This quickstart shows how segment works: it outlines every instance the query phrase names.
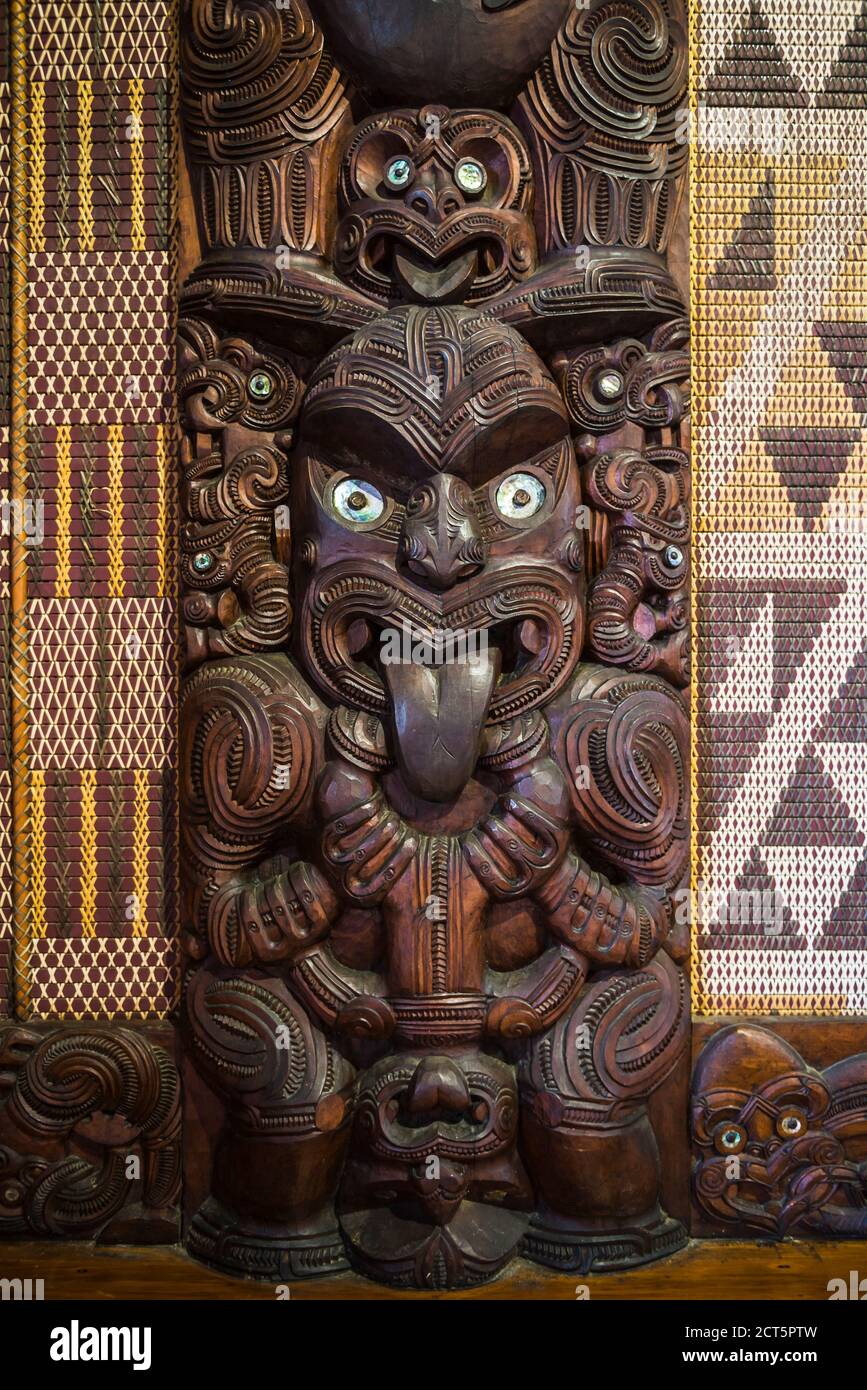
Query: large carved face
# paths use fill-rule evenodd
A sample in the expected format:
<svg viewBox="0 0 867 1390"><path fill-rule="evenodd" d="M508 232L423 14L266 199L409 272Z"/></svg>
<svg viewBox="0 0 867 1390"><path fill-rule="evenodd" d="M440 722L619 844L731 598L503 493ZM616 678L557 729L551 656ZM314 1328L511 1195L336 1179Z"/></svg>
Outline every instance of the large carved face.
<svg viewBox="0 0 867 1390"><path fill-rule="evenodd" d="M381 726L384 743L375 756L397 762L411 791L441 802L456 796L474 770L485 726L515 719L547 703L566 682L580 654L583 631L582 546L574 525L580 495L566 413L557 388L538 358L513 331L466 308L395 310L346 342L323 362L310 383L301 424L292 507L301 660L319 685L339 705L368 714ZM342 720L342 738L357 739L360 721Z"/></svg>
<svg viewBox="0 0 867 1390"><path fill-rule="evenodd" d="M399 111L372 116L355 130L343 160L340 187L341 220L336 235L335 264L344 279L379 302L476 303L507 291L535 268L536 251L530 203L531 167L525 145L515 126L495 112L449 111L446 107L429 106L417 111Z"/></svg>

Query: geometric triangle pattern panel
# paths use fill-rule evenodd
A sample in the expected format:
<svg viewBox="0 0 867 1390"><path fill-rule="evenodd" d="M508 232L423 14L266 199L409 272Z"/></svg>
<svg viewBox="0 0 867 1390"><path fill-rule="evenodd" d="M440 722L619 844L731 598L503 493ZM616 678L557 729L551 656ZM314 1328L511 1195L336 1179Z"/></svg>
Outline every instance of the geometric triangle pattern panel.
<svg viewBox="0 0 867 1390"><path fill-rule="evenodd" d="M695 528L694 612L695 636L693 799L694 1008L698 1014L834 1015L867 1013L867 120L867 6L863 0L825 0L819 8L793 0L746 0L738 7L714 0L693 6L691 194Z"/></svg>
<svg viewBox="0 0 867 1390"><path fill-rule="evenodd" d="M0 893L0 1010L24 1018L165 1017L176 996L176 674L173 331L176 271L176 122L177 40L173 0L28 1L24 28L10 34L0 97L0 135L12 143L12 160L0 160L0 230L9 248L12 318L0 318L9 365L2 437L3 485L20 505L20 527L4 541L0 582L11 633L4 675L10 713L0 765L0 882L11 885L8 902ZM9 107L18 92L17 117L10 135Z"/></svg>

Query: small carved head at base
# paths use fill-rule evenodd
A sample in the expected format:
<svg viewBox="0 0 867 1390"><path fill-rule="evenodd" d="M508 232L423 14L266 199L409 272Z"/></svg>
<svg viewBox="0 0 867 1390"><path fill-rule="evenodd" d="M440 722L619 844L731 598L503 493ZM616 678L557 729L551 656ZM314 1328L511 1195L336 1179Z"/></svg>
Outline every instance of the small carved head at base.
<svg viewBox="0 0 867 1390"><path fill-rule="evenodd" d="M460 1056L403 1054L384 1060L365 1074L357 1103L353 1145L338 1201L341 1226L356 1266L406 1287L451 1288L468 1286L492 1278L513 1255L527 1224L532 1196L517 1152L518 1100L513 1068L483 1053Z"/></svg>

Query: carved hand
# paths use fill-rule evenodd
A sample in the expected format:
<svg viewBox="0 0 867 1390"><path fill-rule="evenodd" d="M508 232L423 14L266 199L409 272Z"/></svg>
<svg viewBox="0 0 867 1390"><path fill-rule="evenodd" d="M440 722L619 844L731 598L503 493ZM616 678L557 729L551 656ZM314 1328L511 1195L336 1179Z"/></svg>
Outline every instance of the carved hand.
<svg viewBox="0 0 867 1390"><path fill-rule="evenodd" d="M578 855L570 853L558 870L535 895L536 900L548 911L548 929L597 965L638 967L646 964L656 952L669 932L670 914L666 900L649 888L616 886L604 875L595 871Z"/></svg>
<svg viewBox="0 0 867 1390"><path fill-rule="evenodd" d="M311 863L272 861L269 869L281 864L276 873L239 882L235 880L225 885L214 898L209 915L209 932L214 953L226 964L246 965L256 961L266 964L295 961L299 955L327 936L338 909L337 898L320 872Z"/></svg>

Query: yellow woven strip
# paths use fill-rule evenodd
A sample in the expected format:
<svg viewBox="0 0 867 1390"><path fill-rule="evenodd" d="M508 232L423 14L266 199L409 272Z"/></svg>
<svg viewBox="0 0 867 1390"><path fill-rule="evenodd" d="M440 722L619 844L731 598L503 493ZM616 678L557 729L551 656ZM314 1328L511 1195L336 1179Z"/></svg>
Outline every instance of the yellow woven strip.
<svg viewBox="0 0 867 1390"><path fill-rule="evenodd" d="M781 994L744 994L728 996L718 1001L718 1008L714 1011L708 1007L703 1009L704 1016L748 1015L753 1016L770 1015L780 1017L839 1017L847 1013L847 996L843 994L811 995Z"/></svg>
<svg viewBox="0 0 867 1390"><path fill-rule="evenodd" d="M135 796L133 841L134 845L133 889L135 898L134 936L143 937L148 935L148 872L149 850L148 799L148 778L146 769L135 769L134 792Z"/></svg>
<svg viewBox="0 0 867 1390"><path fill-rule="evenodd" d="M27 296L28 242L27 6L25 0L10 0L9 14L11 126L10 153L10 491L13 500L25 505L28 483L27 426L28 304ZM16 1012L22 1020L31 1016L30 948L32 923L31 914L28 709L29 683L27 627L27 550L24 537L13 524L10 537L10 576L9 639L11 785L13 968Z"/></svg>
<svg viewBox="0 0 867 1390"><path fill-rule="evenodd" d="M169 124L166 199L167 248L169 260L168 284L175 287L179 282L179 247L180 232L178 171L181 165L179 97L180 41L180 6L173 6L170 11L171 18L167 30L167 117ZM168 597L175 597L177 584L178 512L177 490L173 485L174 459L178 432L174 393L162 434L166 485L160 496L165 499L165 539L160 563L164 568L163 592ZM179 892L178 877L179 851L177 821L174 817L175 831L170 842L164 829L162 842L163 880L166 889L175 898ZM174 734L177 747L178 691L183 643L179 608L176 601L173 607L175 618L175 656L173 682ZM175 994L173 1005L176 1009L180 1001L181 972L173 973ZM176 329L178 313L177 295L173 300L173 321ZM174 923L165 923L164 931L175 931ZM155 905L154 915L158 924L159 905Z"/></svg>
<svg viewBox="0 0 867 1390"><path fill-rule="evenodd" d="M71 538L72 516L71 451L71 426L67 423L58 425L56 449L57 453L57 482L56 489L57 523L55 536L56 550L56 569L55 592L57 598L71 598Z"/></svg>
<svg viewBox="0 0 867 1390"><path fill-rule="evenodd" d="M146 247L145 216L144 139L144 86L142 78L132 78L129 85L130 117L129 125L131 160L131 237L133 250L144 251Z"/></svg>
<svg viewBox="0 0 867 1390"><path fill-rule="evenodd" d="M124 528L123 479L123 424L111 423L108 429L108 503L109 525L108 585L110 598L124 598L124 555L123 550Z"/></svg>
<svg viewBox="0 0 867 1390"><path fill-rule="evenodd" d="M93 84L89 79L78 82L79 192L79 239L81 250L85 252L92 251L95 245L95 227L93 206L92 131L93 99Z"/></svg>
<svg viewBox="0 0 867 1390"><path fill-rule="evenodd" d="M45 829L45 772L41 769L34 769L31 775L32 872L32 938L40 938L47 936L46 899L46 852Z"/></svg>
<svg viewBox="0 0 867 1390"><path fill-rule="evenodd" d="M45 82L32 81L30 85L29 109L30 127L30 153L29 162L30 184L29 198L30 202L30 253L45 251Z"/></svg>
<svg viewBox="0 0 867 1390"><path fill-rule="evenodd" d="M82 937L91 938L96 935L97 892L97 836L96 813L96 770L86 769L81 773L81 880L80 884Z"/></svg>

